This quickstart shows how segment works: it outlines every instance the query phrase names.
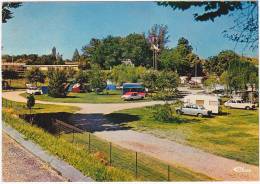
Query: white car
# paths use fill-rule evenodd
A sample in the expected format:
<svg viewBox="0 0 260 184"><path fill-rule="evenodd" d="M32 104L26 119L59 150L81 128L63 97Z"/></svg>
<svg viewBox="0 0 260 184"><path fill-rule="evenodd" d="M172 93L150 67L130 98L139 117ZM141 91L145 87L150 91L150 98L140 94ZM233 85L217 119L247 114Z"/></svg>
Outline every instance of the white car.
<svg viewBox="0 0 260 184"><path fill-rule="evenodd" d="M36 87L29 87L26 91L26 93L35 95L39 95L43 94L42 91L43 90L41 90Z"/></svg>
<svg viewBox="0 0 260 184"><path fill-rule="evenodd" d="M137 100L144 99L144 96L141 95L136 92L129 92L127 93L121 97L123 100Z"/></svg>
<svg viewBox="0 0 260 184"><path fill-rule="evenodd" d="M256 105L252 103L248 102L245 102L241 99L232 99L228 100L228 101L224 103L224 106L233 108L244 109L249 110L251 109L255 109L256 107Z"/></svg>

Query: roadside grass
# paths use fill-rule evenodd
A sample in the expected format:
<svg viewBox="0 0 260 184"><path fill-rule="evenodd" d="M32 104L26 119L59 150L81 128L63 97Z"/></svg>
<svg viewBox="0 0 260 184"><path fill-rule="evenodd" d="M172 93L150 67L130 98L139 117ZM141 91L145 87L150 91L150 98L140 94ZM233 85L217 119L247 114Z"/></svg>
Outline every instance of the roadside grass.
<svg viewBox="0 0 260 184"><path fill-rule="evenodd" d="M257 110L250 110L228 109L222 106L223 115L215 116L211 118L200 118L192 116L181 115L177 118L181 120L181 124L173 120L166 123L154 120L151 107L146 107L144 108L139 108L120 111L106 115L107 118L113 123L120 121L125 126L130 127L137 131L146 132L162 138L179 142L180 143L193 146L204 150L224 157L233 159L251 164L258 165L259 161L259 148L258 146L259 142L258 138L259 134L258 118L259 118ZM139 117L138 120L130 121L127 117L131 118L133 115ZM124 117L123 122L121 117Z"/></svg>
<svg viewBox="0 0 260 184"><path fill-rule="evenodd" d="M125 170L124 171L117 168L112 167L108 167L101 163L101 161L96 158L94 154L90 154L83 148L79 149L78 145L70 143L62 138L57 138L42 129L25 122L25 121L14 116L10 112L3 110L3 121L10 125L18 131L22 133L26 138L31 140L40 145L44 149L57 156L70 164L76 168L84 174L91 177L97 181L133 181L134 177L130 173Z"/></svg>
<svg viewBox="0 0 260 184"><path fill-rule="evenodd" d="M137 173L137 177L136 181L168 181L168 165L165 163L159 160L140 153L138 153L137 165L138 165ZM136 167L135 152L125 149L115 145L111 144L111 165L121 169L129 171L133 175L135 175ZM171 181L205 181L214 180L206 176L176 165L171 165L169 175ZM110 144L106 141L99 138L92 134L90 134L90 150L95 152L97 157L101 158L106 165L110 165ZM89 148L89 133L84 133L82 134L78 133L74 135L74 143L80 146ZM63 134L61 137L71 142L73 141L73 134Z"/></svg>
<svg viewBox="0 0 260 184"><path fill-rule="evenodd" d="M32 114L47 113L57 113L61 112L68 113L72 113L76 112L81 109L78 107L70 106L56 105L40 104L36 103L34 107L32 108L31 112ZM26 108L26 104L25 103L12 101L2 98L2 107L6 107L13 108L16 114L29 114L30 112L30 110Z"/></svg>
<svg viewBox="0 0 260 184"><path fill-rule="evenodd" d="M28 114L27 110L22 111L25 105L24 103L20 103L8 101L9 105L12 103L12 108L3 108L3 121L23 134L26 138L31 140L38 144L44 149L57 156L72 165L86 175L89 176L98 181L166 181L168 168L166 164L156 159L147 156L143 154L138 153L138 177L134 178L135 172L135 152L122 148L118 146L112 145L112 166L109 165L109 143L91 134L91 152L88 151L88 133L82 133L84 134L76 133L74 135L74 141L72 144L72 134L61 134L60 139L54 136L43 129L29 123L24 120L17 117L18 114ZM213 179L185 168L176 165L170 167L170 179L173 181L208 181ZM70 107L36 104L41 106L36 108L31 112L35 114L44 113L53 113L54 108L56 112L67 111L77 111L71 107ZM20 107L19 113L14 107Z"/></svg>
<svg viewBox="0 0 260 184"><path fill-rule="evenodd" d="M53 102L74 103L122 103L139 102L152 100L149 97L143 100L131 101L125 101L121 99L121 97L122 95L120 90L115 90L117 91L113 91L105 92L97 94L93 92L87 93L74 93L70 92L65 98L56 98L48 96L47 94L43 95L35 95L35 98L36 100ZM24 97L28 96L27 95L26 93L22 93L24 94L20 94Z"/></svg>

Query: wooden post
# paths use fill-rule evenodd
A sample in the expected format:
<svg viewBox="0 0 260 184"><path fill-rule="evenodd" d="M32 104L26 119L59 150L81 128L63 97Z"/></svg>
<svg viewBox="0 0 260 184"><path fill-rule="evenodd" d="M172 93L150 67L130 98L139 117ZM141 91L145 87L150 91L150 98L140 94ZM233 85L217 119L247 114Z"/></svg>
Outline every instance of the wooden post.
<svg viewBox="0 0 260 184"><path fill-rule="evenodd" d="M88 147L89 153L90 151L90 132L89 135Z"/></svg>
<svg viewBox="0 0 260 184"><path fill-rule="evenodd" d="M170 166L168 164L168 181L170 181Z"/></svg>
<svg viewBox="0 0 260 184"><path fill-rule="evenodd" d="M110 167L112 164L112 145L110 141L109 144L109 151L110 161L109 159L110 163Z"/></svg>
<svg viewBox="0 0 260 184"><path fill-rule="evenodd" d="M138 173L137 167L138 169L137 160L137 153L136 151L135 160L136 160L135 167L135 176L137 179Z"/></svg>
<svg viewBox="0 0 260 184"><path fill-rule="evenodd" d="M73 131L73 138L72 143L74 143L74 128Z"/></svg>

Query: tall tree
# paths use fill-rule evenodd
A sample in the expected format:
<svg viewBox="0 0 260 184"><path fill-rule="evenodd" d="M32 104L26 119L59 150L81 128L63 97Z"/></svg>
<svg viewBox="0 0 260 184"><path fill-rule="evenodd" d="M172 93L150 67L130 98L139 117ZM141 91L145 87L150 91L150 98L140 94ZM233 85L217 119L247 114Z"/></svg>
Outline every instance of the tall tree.
<svg viewBox="0 0 260 184"><path fill-rule="evenodd" d="M156 24L154 25L153 25L151 29L148 32L148 37L151 43L157 45L160 50L162 51L165 47L165 46L169 41L168 29L167 25L160 25Z"/></svg>
<svg viewBox="0 0 260 184"><path fill-rule="evenodd" d="M258 5L257 1L199 1L201 2L191 1L184 2L176 1L166 1L162 2L156 2L161 6L168 6L175 10L180 10L184 11L189 9L193 7L200 7L194 15L194 19L197 21L214 21L218 17L225 16L229 15L234 17L234 21L233 25L229 29L224 31L224 36L235 42L245 44L245 47L248 47L254 50L254 49L258 48Z"/></svg>
<svg viewBox="0 0 260 184"><path fill-rule="evenodd" d="M150 49L150 46L146 39L144 34L138 34L134 33L126 36L126 37L122 39L122 47L123 49L122 58L126 59L130 59L132 63L136 66L140 66L140 65L149 67L150 66L152 65L151 60L152 62L152 53Z"/></svg>
<svg viewBox="0 0 260 184"><path fill-rule="evenodd" d="M19 7L23 4L19 2L20 3L16 2L3 2L2 7L2 23L7 23L7 19L8 20L14 17L13 14L10 9L14 9Z"/></svg>
<svg viewBox="0 0 260 184"><path fill-rule="evenodd" d="M52 57L56 59L57 54L55 45L52 49Z"/></svg>
<svg viewBox="0 0 260 184"><path fill-rule="evenodd" d="M77 49L75 49L72 59L73 62L78 62L80 59L80 55Z"/></svg>

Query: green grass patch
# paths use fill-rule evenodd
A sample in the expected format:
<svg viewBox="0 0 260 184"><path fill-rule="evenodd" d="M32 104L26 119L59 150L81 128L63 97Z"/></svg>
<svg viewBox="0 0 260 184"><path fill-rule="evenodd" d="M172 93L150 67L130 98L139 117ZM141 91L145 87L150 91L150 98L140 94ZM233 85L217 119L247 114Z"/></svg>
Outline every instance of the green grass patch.
<svg viewBox="0 0 260 184"><path fill-rule="evenodd" d="M159 160L150 157L143 154L138 153L138 175L135 179L135 152L122 148L118 146L112 145L111 156L112 164L110 167L109 150L109 143L106 141L99 138L92 134L90 134L90 148L88 147L89 143L89 133L74 133L74 142L72 142L73 138L73 134L63 134L58 138L54 136L38 126L29 124L28 122L17 117L17 115L24 114L22 113L28 114L28 110L24 108L25 104L4 100L3 103L8 102L8 108L3 108L3 121L14 128L25 136L26 139L29 139L40 145L42 148L55 155L72 165L86 175L89 176L98 181L167 181L168 177L168 169L167 165ZM170 165L170 181L208 181L213 179L177 165ZM73 107L58 106L38 104L33 111L34 114L47 113L54 114L53 109L57 112L67 111L70 112L78 110ZM19 111L16 110L20 107Z"/></svg>
<svg viewBox="0 0 260 184"><path fill-rule="evenodd" d="M53 102L73 103L126 103L135 102L148 101L152 99L148 98L147 98L143 100L131 101L125 101L121 99L122 93L120 90L115 90L117 91L113 91L105 92L97 94L93 92L87 93L74 93L70 92L65 98L56 98L48 96L47 94L43 95L35 95L35 99L37 100ZM24 93L20 95L25 97L28 95L25 93Z"/></svg>
<svg viewBox="0 0 260 184"><path fill-rule="evenodd" d="M173 120L166 123L157 121L153 117L153 108L147 107L145 108L139 108L120 111L105 116L112 122L116 122L121 121L122 125L133 128L134 130L147 132L159 137L196 147L215 154L251 164L258 165L259 161L258 132L258 110L249 110L229 109L222 107L224 114L209 118L200 118L192 116L182 115L177 118L179 121ZM135 119L131 119L131 117L136 117Z"/></svg>

